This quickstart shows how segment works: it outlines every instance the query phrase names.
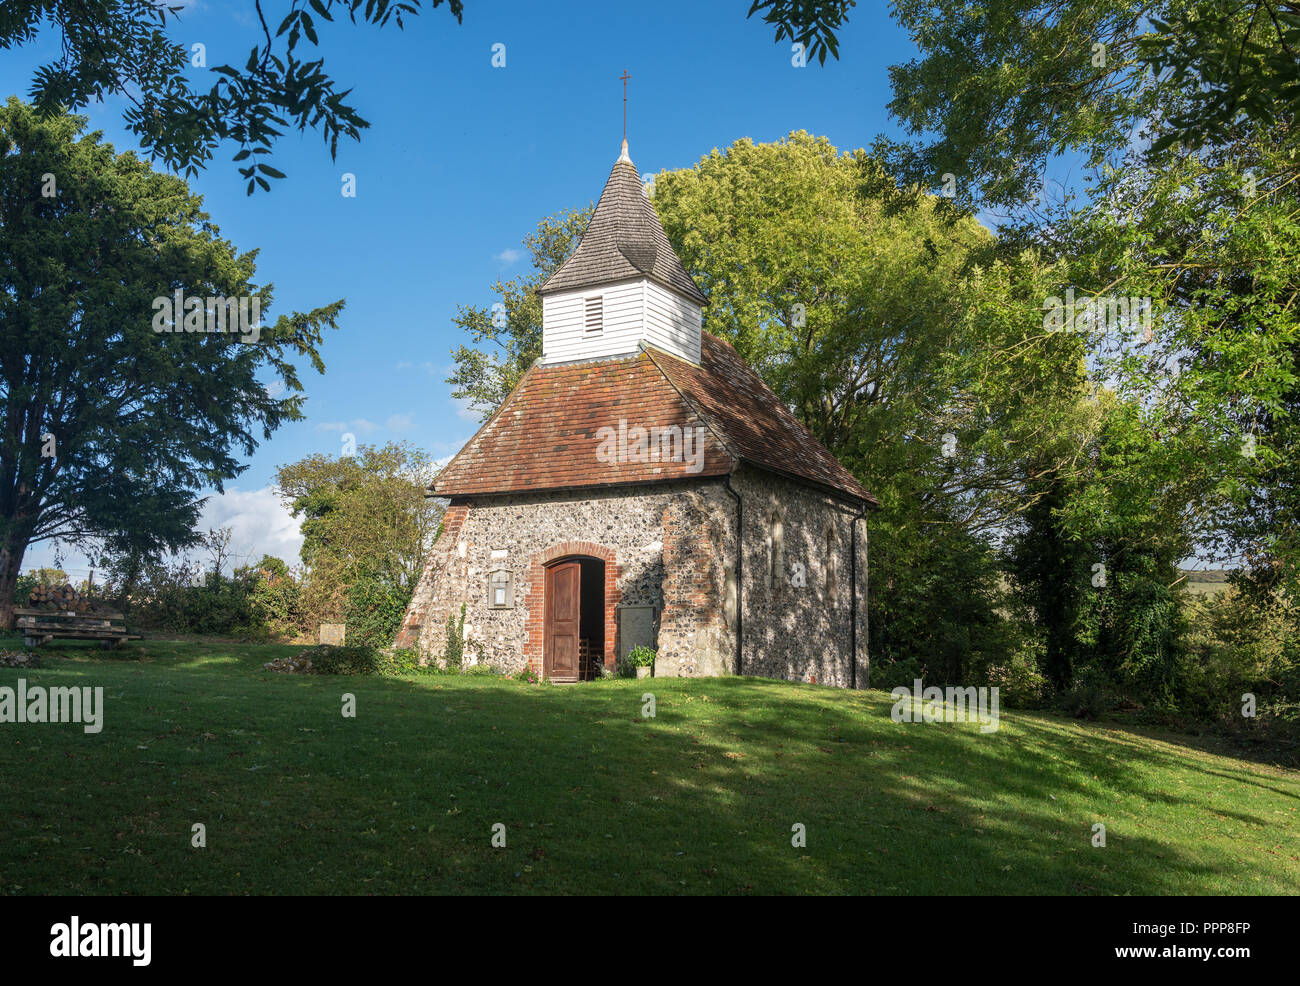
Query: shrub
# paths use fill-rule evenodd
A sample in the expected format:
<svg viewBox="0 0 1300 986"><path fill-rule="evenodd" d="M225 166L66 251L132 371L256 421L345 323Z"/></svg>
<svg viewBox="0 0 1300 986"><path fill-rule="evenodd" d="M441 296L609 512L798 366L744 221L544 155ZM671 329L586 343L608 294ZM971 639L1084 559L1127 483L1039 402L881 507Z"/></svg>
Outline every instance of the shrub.
<svg viewBox="0 0 1300 986"><path fill-rule="evenodd" d="M1076 718L1095 720L1106 716L1114 710L1116 705L1109 683L1103 673L1086 669L1074 681L1070 688L1060 694L1056 704L1066 713Z"/></svg>
<svg viewBox="0 0 1300 986"><path fill-rule="evenodd" d="M349 642L381 649L391 644L400 626L411 592L394 585L382 577L367 575L356 580L348 588L344 619L346 623Z"/></svg>
<svg viewBox="0 0 1300 986"><path fill-rule="evenodd" d="M334 675L379 674L391 667L391 662L373 648L355 645L336 646L332 645L320 645L307 651L306 656L311 660L313 673Z"/></svg>
<svg viewBox="0 0 1300 986"><path fill-rule="evenodd" d="M423 674L435 674L441 671L434 663L421 664L418 651L411 648L402 648L381 654L381 673L392 675Z"/></svg>
<svg viewBox="0 0 1300 986"><path fill-rule="evenodd" d="M642 645L636 645L629 653L626 658L626 662L633 667L642 667L653 666L656 656L656 651L648 646Z"/></svg>
<svg viewBox="0 0 1300 986"><path fill-rule="evenodd" d="M870 673L870 686L888 691L897 686L911 687L915 679L925 679L925 670L916 656L904 659L885 662L878 666L873 664Z"/></svg>
<svg viewBox="0 0 1300 986"><path fill-rule="evenodd" d="M454 615L448 617L445 649L444 656L446 666L449 671L459 671L463 662L464 645L463 630L466 607L462 604L458 623Z"/></svg>
<svg viewBox="0 0 1300 986"><path fill-rule="evenodd" d="M1022 651L1012 654L1008 660L985 669L984 677L989 687L998 687L1000 701L1008 707L1031 708L1041 704L1048 687L1047 677L1040 671L1032 653Z"/></svg>
<svg viewBox="0 0 1300 986"><path fill-rule="evenodd" d="M526 664L525 666L511 676L516 680L531 684L539 684L541 679L535 670L530 666Z"/></svg>

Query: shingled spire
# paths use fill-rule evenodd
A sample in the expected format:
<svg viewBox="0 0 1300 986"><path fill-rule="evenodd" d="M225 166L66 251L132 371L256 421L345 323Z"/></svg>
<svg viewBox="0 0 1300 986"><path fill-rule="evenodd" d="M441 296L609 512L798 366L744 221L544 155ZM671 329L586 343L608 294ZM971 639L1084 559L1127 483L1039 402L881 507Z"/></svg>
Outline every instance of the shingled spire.
<svg viewBox="0 0 1300 986"><path fill-rule="evenodd" d="M629 156L625 140L578 248L537 291L543 298L543 363L559 363L630 355L649 345L698 363L701 355L702 307L708 302L674 251Z"/></svg>
<svg viewBox="0 0 1300 986"><path fill-rule="evenodd" d="M542 295L603 285L626 279L643 277L701 306L708 301L685 269L670 243L623 141L621 154L610 174L590 222L577 249L538 290Z"/></svg>

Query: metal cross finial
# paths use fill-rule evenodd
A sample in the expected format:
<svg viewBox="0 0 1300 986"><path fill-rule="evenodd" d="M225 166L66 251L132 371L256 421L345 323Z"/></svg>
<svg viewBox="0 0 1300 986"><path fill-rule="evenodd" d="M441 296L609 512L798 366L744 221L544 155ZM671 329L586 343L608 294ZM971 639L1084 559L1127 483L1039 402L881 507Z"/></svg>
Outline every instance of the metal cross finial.
<svg viewBox="0 0 1300 986"><path fill-rule="evenodd" d="M623 139L626 143L627 98L627 83L630 77L625 68L623 75L619 76L623 84Z"/></svg>

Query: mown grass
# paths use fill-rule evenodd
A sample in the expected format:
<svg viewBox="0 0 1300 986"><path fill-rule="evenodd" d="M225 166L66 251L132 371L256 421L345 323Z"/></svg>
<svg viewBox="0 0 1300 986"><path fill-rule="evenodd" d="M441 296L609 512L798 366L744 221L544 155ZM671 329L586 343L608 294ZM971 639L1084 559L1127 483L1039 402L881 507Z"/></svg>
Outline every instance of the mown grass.
<svg viewBox="0 0 1300 986"><path fill-rule="evenodd" d="M491 677L336 678L269 674L260 665L293 647L148 642L119 654L65 646L50 649L40 670L0 669L0 684L103 686L106 706L103 733L88 736L76 725L0 724L0 892L11 894L737 893L1018 894L1286 894L1300 891L1300 774L1208 753L1175 736L1161 737L1035 714L1004 712L999 732L981 735L976 724L895 724L888 695L753 679L617 681L573 686L533 686ZM191 848L192 824L206 825L207 848ZM340 716L343 693L356 695L357 718ZM505 825L507 848L492 848L492 825ZM790 845L795 823L806 826L806 849ZM1106 825L1106 848L1092 847L1092 826ZM645 692L656 697L657 716L640 715Z"/></svg>

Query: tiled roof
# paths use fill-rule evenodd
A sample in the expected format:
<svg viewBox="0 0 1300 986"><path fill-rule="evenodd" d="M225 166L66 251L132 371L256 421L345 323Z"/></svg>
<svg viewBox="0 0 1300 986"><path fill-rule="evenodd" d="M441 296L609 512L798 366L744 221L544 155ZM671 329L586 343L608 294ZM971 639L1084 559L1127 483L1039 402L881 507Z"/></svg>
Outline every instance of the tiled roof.
<svg viewBox="0 0 1300 986"><path fill-rule="evenodd" d="M732 471L733 460L713 436L705 434L702 469L691 473L691 462L605 462L599 456L602 426L618 430L621 418L628 427L705 427L647 355L593 362L533 366L494 415L439 474L433 488L441 496L638 483L666 479L724 475Z"/></svg>
<svg viewBox="0 0 1300 986"><path fill-rule="evenodd" d="M707 304L707 300L678 258L643 187L635 166L624 156L615 163L587 228L576 250L537 291L542 294L578 289L633 278L645 277L701 305Z"/></svg>
<svg viewBox="0 0 1300 986"><path fill-rule="evenodd" d="M786 473L876 504L876 500L853 476L804 426L728 343L704 331L699 366L671 354L652 349L649 355L694 409L724 441L733 456L774 471Z"/></svg>
<svg viewBox="0 0 1300 986"><path fill-rule="evenodd" d="M433 488L438 495L448 496L591 487L727 475L742 460L874 504L875 500L832 455L817 442L727 343L703 332L701 367L657 350L646 350L634 357L553 365L533 365L495 414L438 475ZM602 461L603 426L618 433L621 419L628 428L704 428L704 444L698 470L684 455L680 461Z"/></svg>

